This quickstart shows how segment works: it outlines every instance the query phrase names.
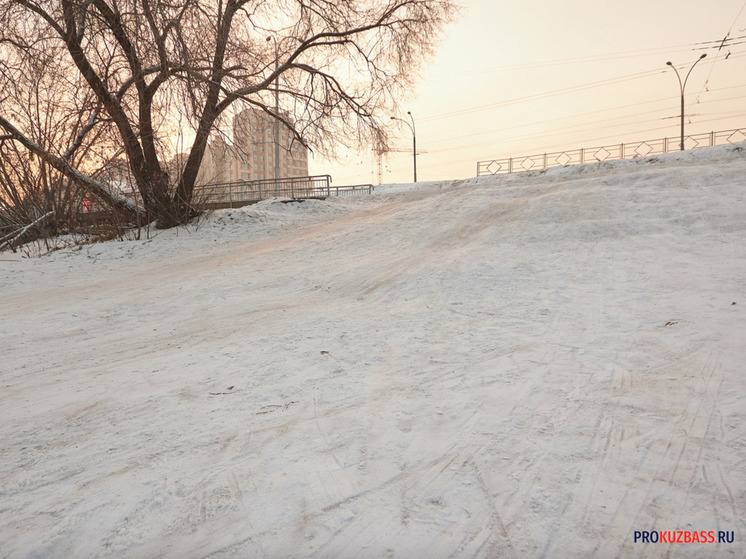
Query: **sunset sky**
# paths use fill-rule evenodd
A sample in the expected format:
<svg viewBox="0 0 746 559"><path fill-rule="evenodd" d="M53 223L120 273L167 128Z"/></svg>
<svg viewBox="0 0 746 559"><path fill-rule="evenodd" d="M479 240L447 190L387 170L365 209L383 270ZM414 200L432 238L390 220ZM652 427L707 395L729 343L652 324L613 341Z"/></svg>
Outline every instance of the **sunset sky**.
<svg viewBox="0 0 746 559"><path fill-rule="evenodd" d="M446 29L437 54L422 67L420 81L411 99L402 102L403 116L410 110L415 118L418 148L418 180L474 177L477 161L679 135L680 92L677 78L666 62L673 61L683 76L703 52L708 56L695 67L686 86L686 134L746 127L746 2L742 0L628 0L622 3L597 0L503 2L496 0L462 0L462 15ZM379 182L372 153L342 154L338 161L311 160L311 173L330 173L336 185ZM412 134L403 124L397 131L396 147L410 152L389 153L383 163L383 182L412 181Z"/></svg>

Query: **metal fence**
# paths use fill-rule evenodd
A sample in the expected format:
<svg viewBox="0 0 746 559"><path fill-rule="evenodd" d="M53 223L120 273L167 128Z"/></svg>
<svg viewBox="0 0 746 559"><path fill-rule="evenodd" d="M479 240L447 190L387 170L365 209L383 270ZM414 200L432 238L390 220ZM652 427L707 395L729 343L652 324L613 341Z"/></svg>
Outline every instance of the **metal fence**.
<svg viewBox="0 0 746 559"><path fill-rule="evenodd" d="M497 159L477 162L477 176L512 173L546 169L552 167L613 160L629 159L667 153L680 150L680 136L668 138L610 145L501 159ZM746 127L730 130L691 135L685 137L684 145L686 149L738 143L746 140Z"/></svg>
<svg viewBox="0 0 746 559"><path fill-rule="evenodd" d="M239 207L273 197L279 197L295 199L324 198L331 196L348 195L370 194L373 189L372 185L358 185L335 187L331 187L331 177L327 175L295 177L202 185L195 188L193 202L196 207L214 209Z"/></svg>
<svg viewBox="0 0 746 559"><path fill-rule="evenodd" d="M362 184L358 185L351 185L336 187L330 187L330 195L339 196L348 196L355 195L370 194L373 192L374 188L372 184Z"/></svg>

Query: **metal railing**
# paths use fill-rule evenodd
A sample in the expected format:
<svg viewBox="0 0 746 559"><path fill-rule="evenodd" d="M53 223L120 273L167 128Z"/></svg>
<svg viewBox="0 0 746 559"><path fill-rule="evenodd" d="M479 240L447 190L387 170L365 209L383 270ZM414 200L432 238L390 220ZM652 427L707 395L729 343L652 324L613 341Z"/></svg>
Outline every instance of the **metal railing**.
<svg viewBox="0 0 746 559"><path fill-rule="evenodd" d="M332 187L330 175L315 175L317 176L294 177L209 184L195 187L193 202L195 206L207 209L234 208L254 203L273 197L279 197L295 199L324 198L331 196L369 194L372 190L372 185L360 185Z"/></svg>
<svg viewBox="0 0 746 559"><path fill-rule="evenodd" d="M267 179L196 185L193 192L192 205L198 209L211 209L236 208L274 197L297 199L304 199L315 198L322 199L331 196L344 196L370 194L374 188L372 184L366 184L332 187L331 175L316 175L314 176L292 177L276 179ZM139 207L143 207L139 193L135 188L124 194L136 203Z"/></svg>
<svg viewBox="0 0 746 559"><path fill-rule="evenodd" d="M346 196L367 194L371 194L374 189L373 184L362 184L358 185L352 185L336 187L330 187L330 195L339 196Z"/></svg>
<svg viewBox="0 0 746 559"><path fill-rule="evenodd" d="M477 162L477 176L504 174L546 169L552 167L622 159L629 159L672 152L681 150L680 137L677 137L601 146L501 159L496 159ZM688 149L738 143L746 140L746 127L730 130L691 135L685 137L684 147Z"/></svg>

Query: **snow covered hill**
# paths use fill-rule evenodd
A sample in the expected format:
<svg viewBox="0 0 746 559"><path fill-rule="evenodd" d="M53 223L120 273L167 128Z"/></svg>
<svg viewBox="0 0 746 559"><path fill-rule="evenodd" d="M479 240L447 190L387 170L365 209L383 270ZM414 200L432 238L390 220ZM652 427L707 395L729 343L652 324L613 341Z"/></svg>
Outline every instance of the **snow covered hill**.
<svg viewBox="0 0 746 559"><path fill-rule="evenodd" d="M500 177L380 187L372 197L284 203L272 200L238 210L219 211L197 228L164 231L149 240L107 243L30 259L0 253L0 557L398 557L744 557L746 542L746 145ZM667 543L672 531L725 533L723 543Z"/></svg>

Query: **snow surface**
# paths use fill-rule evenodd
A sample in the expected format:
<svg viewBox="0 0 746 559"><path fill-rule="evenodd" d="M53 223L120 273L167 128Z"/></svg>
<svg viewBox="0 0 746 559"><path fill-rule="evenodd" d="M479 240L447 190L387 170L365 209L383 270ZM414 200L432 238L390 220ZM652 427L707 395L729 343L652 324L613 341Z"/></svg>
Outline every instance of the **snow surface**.
<svg viewBox="0 0 746 559"><path fill-rule="evenodd" d="M31 258L0 253L0 557L423 557L745 557L746 548L746 146L738 145L642 159L553 169L546 172L379 188L369 197L286 203L272 200L238 210L221 210L195 228L162 231L147 240L105 243ZM635 530L734 530L731 544L634 544Z"/></svg>

